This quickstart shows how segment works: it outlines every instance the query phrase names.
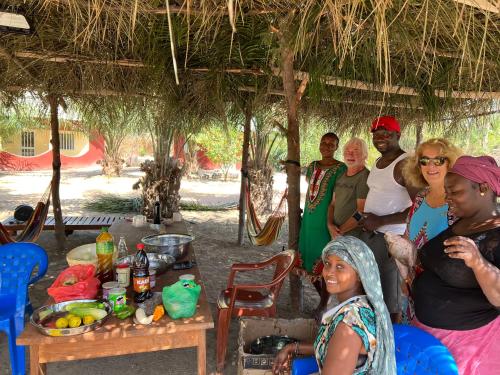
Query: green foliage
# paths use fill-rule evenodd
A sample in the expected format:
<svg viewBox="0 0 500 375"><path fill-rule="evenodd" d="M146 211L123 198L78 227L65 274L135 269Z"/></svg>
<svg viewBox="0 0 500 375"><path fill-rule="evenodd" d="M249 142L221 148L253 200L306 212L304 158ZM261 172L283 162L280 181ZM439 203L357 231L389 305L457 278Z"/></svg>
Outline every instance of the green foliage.
<svg viewBox="0 0 500 375"><path fill-rule="evenodd" d="M197 143L202 146L203 149L208 158L213 162L221 165L227 180L227 174L230 167L239 161L241 153L243 134L234 124L228 124L224 130L223 124L219 122L213 122L211 125L201 131L195 138Z"/></svg>
<svg viewBox="0 0 500 375"><path fill-rule="evenodd" d="M26 96L10 102L0 104L0 138L7 138L26 129L36 129L44 126L44 120L47 116L46 107L42 105L42 103Z"/></svg>
<svg viewBox="0 0 500 375"><path fill-rule="evenodd" d="M84 208L90 210L98 212L118 213L141 212L142 202L142 198L131 198L121 197L116 195L110 194L104 194L84 203Z"/></svg>

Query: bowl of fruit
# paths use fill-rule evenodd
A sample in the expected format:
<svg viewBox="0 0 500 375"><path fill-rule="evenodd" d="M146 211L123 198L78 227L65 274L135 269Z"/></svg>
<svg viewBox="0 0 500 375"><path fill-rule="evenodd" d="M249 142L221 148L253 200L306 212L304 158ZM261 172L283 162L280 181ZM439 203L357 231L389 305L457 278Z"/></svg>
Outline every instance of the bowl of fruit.
<svg viewBox="0 0 500 375"><path fill-rule="evenodd" d="M73 300L45 306L41 307L34 311L30 319L31 324L33 325L42 333L49 336L69 336L76 335L91 331L99 328L112 312L112 308L108 302L96 300Z"/></svg>

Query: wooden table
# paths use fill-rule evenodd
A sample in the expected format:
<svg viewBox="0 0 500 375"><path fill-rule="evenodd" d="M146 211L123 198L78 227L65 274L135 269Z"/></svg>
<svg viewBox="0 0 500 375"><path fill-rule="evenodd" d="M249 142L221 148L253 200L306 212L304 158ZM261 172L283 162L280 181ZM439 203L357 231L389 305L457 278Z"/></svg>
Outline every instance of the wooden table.
<svg viewBox="0 0 500 375"><path fill-rule="evenodd" d="M178 276L184 273L193 273L196 277L196 282L202 285L202 289L198 303L196 314L192 318L173 320L166 315L158 321L148 326L135 325L130 317L123 321L111 316L98 330L81 335L62 337L51 337L40 334L29 322L24 331L17 339L17 344L29 346L31 375L46 374L46 363L122 355L145 352L192 347L197 347L198 375L206 375L206 330L213 328L214 324L199 271L196 266L186 271L176 271L170 270L157 278L157 285L153 291L161 291L164 285L169 285L178 280ZM124 221L111 225L110 231L118 241L118 235L124 235L131 253L142 236L158 232L145 228L135 228L130 223ZM168 226L160 232L173 233L187 233L186 225L182 222ZM185 258L194 259L193 247Z"/></svg>

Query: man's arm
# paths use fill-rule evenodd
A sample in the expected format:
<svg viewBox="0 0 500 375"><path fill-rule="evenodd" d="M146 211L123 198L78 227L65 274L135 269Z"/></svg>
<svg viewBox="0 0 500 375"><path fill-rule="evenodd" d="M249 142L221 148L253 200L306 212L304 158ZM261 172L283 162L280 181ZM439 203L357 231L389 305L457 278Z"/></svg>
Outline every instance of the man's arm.
<svg viewBox="0 0 500 375"><path fill-rule="evenodd" d="M406 162L406 158L397 163L394 169L393 175L396 182L407 189L409 195L412 201L414 201L416 195L421 189L418 188L412 185L407 181L406 181L402 172L404 166Z"/></svg>
<svg viewBox="0 0 500 375"><path fill-rule="evenodd" d="M342 234L344 234L357 227L358 225L358 220L353 217L355 216L351 216L341 225L339 229ZM356 200L357 206L357 210L356 212L360 213L364 211L364 208L366 199L358 199Z"/></svg>

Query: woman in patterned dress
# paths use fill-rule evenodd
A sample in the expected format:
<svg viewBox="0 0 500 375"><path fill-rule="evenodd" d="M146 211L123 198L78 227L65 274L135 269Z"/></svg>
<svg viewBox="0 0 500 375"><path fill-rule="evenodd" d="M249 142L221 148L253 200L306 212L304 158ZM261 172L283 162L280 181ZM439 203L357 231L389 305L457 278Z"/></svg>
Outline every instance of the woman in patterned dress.
<svg viewBox="0 0 500 375"><path fill-rule="evenodd" d="M327 217L328 209L332 196L336 179L345 172L347 168L345 164L335 159L334 154L338 147L339 139L334 133L327 133L322 136L319 148L322 158L321 160L312 162L307 169L306 177L308 186L302 219L299 238L299 250L301 258L301 267L309 274L315 275L312 281L317 291L321 295L322 286L320 277L322 264L321 259L321 253L326 244L330 241L331 237L327 225Z"/></svg>
<svg viewBox="0 0 500 375"><path fill-rule="evenodd" d="M351 236L341 236L327 244L322 254L324 266L322 273L329 294L336 296L339 304L324 314L314 344L299 342L287 345L278 353L273 366L273 373L278 374L285 370L289 355L315 355L321 374L349 375L354 374L392 375L396 373L393 331L389 313L384 302L378 269L373 253L363 241Z"/></svg>

